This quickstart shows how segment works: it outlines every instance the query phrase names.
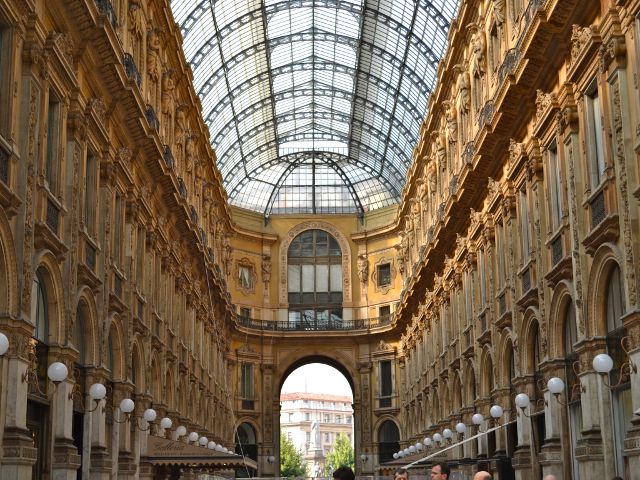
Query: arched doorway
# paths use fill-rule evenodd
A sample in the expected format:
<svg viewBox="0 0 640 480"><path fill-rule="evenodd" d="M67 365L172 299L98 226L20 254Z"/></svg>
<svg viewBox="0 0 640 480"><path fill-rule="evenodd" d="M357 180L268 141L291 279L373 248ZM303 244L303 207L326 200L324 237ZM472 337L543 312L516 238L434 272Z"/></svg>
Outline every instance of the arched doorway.
<svg viewBox="0 0 640 480"><path fill-rule="evenodd" d="M353 407L354 391L352 375L343 365L331 358L320 356L312 356L299 359L291 364L280 377L279 392L280 403L278 464L280 468L280 476L289 476L330 477L333 470L343 464L356 468L356 441L354 425L355 412ZM290 458L292 450L299 460L302 468L298 472L293 472ZM343 455L337 454L338 449Z"/></svg>
<svg viewBox="0 0 640 480"><path fill-rule="evenodd" d="M235 436L235 453L249 458L255 461L258 461L258 444L256 431L252 424L245 421L240 424L236 429ZM236 470L236 478L248 478L253 477L257 474L255 471L251 471L247 468L241 468Z"/></svg>
<svg viewBox="0 0 640 480"><path fill-rule="evenodd" d="M394 421L390 420L385 420L380 426L378 433L378 456L380 464L393 460L393 454L401 449L399 442L400 436L398 427Z"/></svg>

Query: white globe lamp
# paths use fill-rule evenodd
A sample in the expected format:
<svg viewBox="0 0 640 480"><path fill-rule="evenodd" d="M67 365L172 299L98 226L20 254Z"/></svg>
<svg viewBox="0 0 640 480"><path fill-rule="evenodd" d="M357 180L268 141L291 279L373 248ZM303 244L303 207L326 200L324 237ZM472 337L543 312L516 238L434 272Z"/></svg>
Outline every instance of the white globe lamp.
<svg viewBox="0 0 640 480"><path fill-rule="evenodd" d="M460 422L456 424L456 431L460 434L464 434L466 431L466 426L464 423Z"/></svg>
<svg viewBox="0 0 640 480"><path fill-rule="evenodd" d="M185 436L187 432L186 427L185 427L181 425L177 427L176 432L177 436L180 437Z"/></svg>
<svg viewBox="0 0 640 480"><path fill-rule="evenodd" d="M8 350L9 346L9 342L8 338L5 334L0 332L0 356L1 356L5 355Z"/></svg>
<svg viewBox="0 0 640 480"><path fill-rule="evenodd" d="M68 369L63 363L59 362L54 362L48 367L47 374L48 378L55 384L57 384L63 381L67 378L68 374Z"/></svg>
<svg viewBox="0 0 640 480"><path fill-rule="evenodd" d="M134 410L135 406L135 404L133 400L128 398L124 398L120 403L120 409L122 412L126 414L130 414Z"/></svg>
<svg viewBox="0 0 640 480"><path fill-rule="evenodd" d="M193 431L189 434L189 438L188 436L190 442L195 442L198 440L199 436L197 432Z"/></svg>
<svg viewBox="0 0 640 480"><path fill-rule="evenodd" d="M154 422L157 416L157 412L153 409L149 408L150 409L146 409L143 413L143 418L148 422Z"/></svg>
<svg viewBox="0 0 640 480"><path fill-rule="evenodd" d="M172 426L172 422L170 418L166 417L165 417L161 419L160 423L160 427L164 429L170 429Z"/></svg>
<svg viewBox="0 0 640 480"><path fill-rule="evenodd" d="M490 410L490 415L491 413L492 418L497 419L501 418L504 412L502 407L499 405L493 405Z"/></svg>
<svg viewBox="0 0 640 480"><path fill-rule="evenodd" d="M549 390L553 395L557 395L561 394L564 390L565 388L565 384L563 380L558 377L553 377L548 381L547 386Z"/></svg>
<svg viewBox="0 0 640 480"><path fill-rule="evenodd" d="M446 428L447 429L444 429L442 434L445 439L451 439L453 435L452 431L450 429Z"/></svg>
<svg viewBox="0 0 640 480"><path fill-rule="evenodd" d="M484 417L482 414L478 413L477 413L472 416L472 423L475 425L481 425L484 421Z"/></svg>
<svg viewBox="0 0 640 480"><path fill-rule="evenodd" d="M101 383L95 383L93 384L92 384L89 390L89 394L92 400L99 401L105 398L107 391L106 392L106 387Z"/></svg>
<svg viewBox="0 0 640 480"><path fill-rule="evenodd" d="M530 404L530 400L529 396L525 393L521 393L517 395L516 394L515 401L516 405L521 409L526 409Z"/></svg>
<svg viewBox="0 0 640 480"><path fill-rule="evenodd" d="M608 355L603 353L595 356L592 363L595 371L601 374L608 374L612 370L613 366L613 359Z"/></svg>
<svg viewBox="0 0 640 480"><path fill-rule="evenodd" d="M204 436L203 436L199 438L199 444L204 447L205 446L208 444L208 438Z"/></svg>

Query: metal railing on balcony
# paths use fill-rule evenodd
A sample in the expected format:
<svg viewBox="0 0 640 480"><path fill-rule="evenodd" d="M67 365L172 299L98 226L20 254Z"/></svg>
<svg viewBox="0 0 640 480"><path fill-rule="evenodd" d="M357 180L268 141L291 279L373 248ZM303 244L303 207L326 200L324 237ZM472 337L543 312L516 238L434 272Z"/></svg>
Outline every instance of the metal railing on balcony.
<svg viewBox="0 0 640 480"><path fill-rule="evenodd" d="M154 109L151 105L147 104L146 107L145 116L147 121L151 127L157 131L159 131L159 121Z"/></svg>
<svg viewBox="0 0 640 480"><path fill-rule="evenodd" d="M362 319L356 319L348 320L336 318L328 319L305 319L305 318L288 321L275 321L254 319L249 317L237 315L237 324L242 327L266 331L341 331L364 330L390 325L393 319L392 315Z"/></svg>
<svg viewBox="0 0 640 480"><path fill-rule="evenodd" d="M88 242L85 242L85 263L91 270L95 272L96 268L96 248Z"/></svg>
<svg viewBox="0 0 640 480"><path fill-rule="evenodd" d="M590 202L591 222L591 228L593 229L598 225L605 219L606 215L606 210L605 203L604 192L600 191Z"/></svg>
<svg viewBox="0 0 640 480"><path fill-rule="evenodd" d="M47 202L46 213L46 224L49 228L56 236L59 235L59 225L60 209L50 198Z"/></svg>
<svg viewBox="0 0 640 480"><path fill-rule="evenodd" d="M129 53L124 53L123 58L123 65L127 76L131 81L135 81L140 89L142 81L141 76L133 58Z"/></svg>
<svg viewBox="0 0 640 480"><path fill-rule="evenodd" d="M8 185L9 183L9 170L10 154L0 142L0 181L1 181Z"/></svg>
<svg viewBox="0 0 640 480"><path fill-rule="evenodd" d="M169 145L164 145L163 158L165 162L165 163L169 169L173 169L175 164L175 160L171 149Z"/></svg>
<svg viewBox="0 0 640 480"><path fill-rule="evenodd" d="M552 258L552 264L555 265L563 258L563 253L562 236L558 236L551 244Z"/></svg>
<svg viewBox="0 0 640 480"><path fill-rule="evenodd" d="M117 27L117 17L114 9L112 3L108 0L95 0L96 5L101 14L105 15L114 29Z"/></svg>

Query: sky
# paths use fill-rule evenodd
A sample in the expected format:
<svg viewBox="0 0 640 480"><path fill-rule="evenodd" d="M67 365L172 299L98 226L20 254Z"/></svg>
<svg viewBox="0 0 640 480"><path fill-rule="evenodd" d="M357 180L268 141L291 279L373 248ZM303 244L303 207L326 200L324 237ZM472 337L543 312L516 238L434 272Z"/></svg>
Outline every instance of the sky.
<svg viewBox="0 0 640 480"><path fill-rule="evenodd" d="M321 393L337 395L345 395L353 397L351 388L346 378L336 369L327 365L318 363L313 363L302 366L293 371L285 381L282 388L282 393L306 392L315 393Z"/></svg>

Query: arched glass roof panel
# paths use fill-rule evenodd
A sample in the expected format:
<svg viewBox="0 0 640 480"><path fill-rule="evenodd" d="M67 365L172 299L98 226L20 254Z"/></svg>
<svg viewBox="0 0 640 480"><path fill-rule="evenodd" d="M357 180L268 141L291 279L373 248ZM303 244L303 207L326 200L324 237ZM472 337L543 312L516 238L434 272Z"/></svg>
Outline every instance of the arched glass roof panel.
<svg viewBox="0 0 640 480"><path fill-rule="evenodd" d="M194 74L194 86L202 104L204 118L211 131L211 140L231 203L266 213L305 212L327 213L359 212L386 206L399 200L436 74L438 62L444 51L449 25L458 8L457 0L170 0L173 14L182 31L184 52Z"/></svg>

